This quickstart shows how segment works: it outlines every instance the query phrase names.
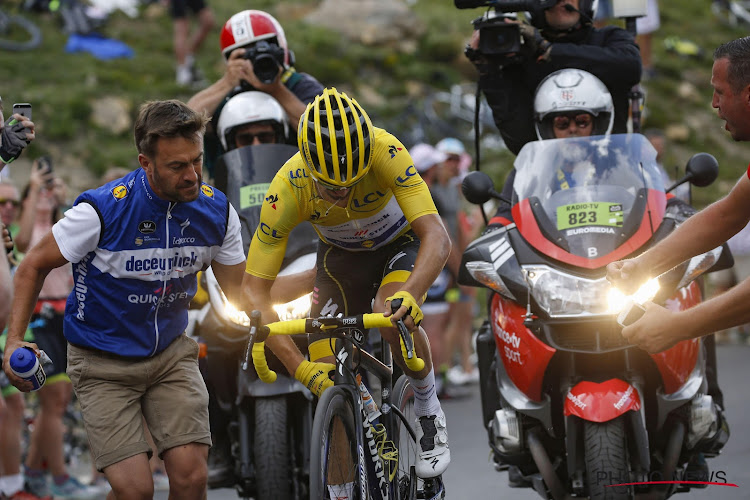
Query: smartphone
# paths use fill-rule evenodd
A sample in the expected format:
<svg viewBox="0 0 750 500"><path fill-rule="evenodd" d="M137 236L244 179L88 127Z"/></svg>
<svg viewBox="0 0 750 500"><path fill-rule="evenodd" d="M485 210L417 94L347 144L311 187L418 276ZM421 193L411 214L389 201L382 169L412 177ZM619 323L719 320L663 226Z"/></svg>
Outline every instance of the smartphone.
<svg viewBox="0 0 750 500"><path fill-rule="evenodd" d="M38 159L38 164L42 167L43 171L45 174L50 173L53 171L53 166L51 158L48 156L43 156Z"/></svg>
<svg viewBox="0 0 750 500"><path fill-rule="evenodd" d="M30 103L14 103L12 111L13 114L19 114L31 120L32 116L32 107Z"/></svg>
<svg viewBox="0 0 750 500"><path fill-rule="evenodd" d="M645 312L645 308L641 305L631 300L629 300L627 304L619 314L617 318L617 322L623 327L629 326L630 325L642 317Z"/></svg>

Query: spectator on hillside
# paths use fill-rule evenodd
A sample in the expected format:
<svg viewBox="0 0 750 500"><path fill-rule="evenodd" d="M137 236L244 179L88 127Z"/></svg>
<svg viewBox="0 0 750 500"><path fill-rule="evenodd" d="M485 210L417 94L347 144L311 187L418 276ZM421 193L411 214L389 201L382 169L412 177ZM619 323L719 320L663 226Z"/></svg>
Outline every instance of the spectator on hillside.
<svg viewBox="0 0 750 500"><path fill-rule="evenodd" d="M195 55L208 35L215 25L215 19L212 9L206 4L205 0L170 0L170 13L173 19L174 33L174 49L176 60L176 82L183 86L194 86L203 84L204 78L195 62ZM198 27L191 36L188 15L189 8L198 19Z"/></svg>

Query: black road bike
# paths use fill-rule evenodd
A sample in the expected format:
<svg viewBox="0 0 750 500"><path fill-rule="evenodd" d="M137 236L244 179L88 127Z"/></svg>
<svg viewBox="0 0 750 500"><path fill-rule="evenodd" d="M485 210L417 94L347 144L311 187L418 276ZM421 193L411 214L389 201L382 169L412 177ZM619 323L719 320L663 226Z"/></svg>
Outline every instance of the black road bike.
<svg viewBox="0 0 750 500"><path fill-rule="evenodd" d="M416 477L415 466L419 450L413 425L416 420L414 409L414 392L406 376L400 376L394 386L392 356L388 343L381 339L373 355L366 351L366 331L371 328L392 327L391 318L375 313L344 317L327 317L282 321L261 326L259 311L251 313L250 337L246 358L252 353L253 362L261 380L274 381L275 373L268 369L265 358L264 342L269 335L311 334L310 341L329 336L336 358L336 369L333 387L326 390L318 401L313 422L310 469L310 499L331 499L328 486L346 483L354 483L354 498L360 500L375 499L390 500L441 499L446 497L442 477L423 479ZM380 386L379 418L371 421L364 397L357 380L357 374L367 379L371 387ZM402 321L398 321L406 363L417 372L425 363L414 354L413 340Z"/></svg>

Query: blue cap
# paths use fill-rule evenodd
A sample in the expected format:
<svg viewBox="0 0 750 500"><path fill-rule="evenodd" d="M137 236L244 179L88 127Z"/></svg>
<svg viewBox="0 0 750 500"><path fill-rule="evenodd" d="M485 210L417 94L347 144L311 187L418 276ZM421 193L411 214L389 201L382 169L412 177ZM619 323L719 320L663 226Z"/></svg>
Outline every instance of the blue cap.
<svg viewBox="0 0 750 500"><path fill-rule="evenodd" d="M11 368L16 372L21 373L27 372L33 368L37 360L35 353L31 349L24 347L15 350L11 356L10 361Z"/></svg>

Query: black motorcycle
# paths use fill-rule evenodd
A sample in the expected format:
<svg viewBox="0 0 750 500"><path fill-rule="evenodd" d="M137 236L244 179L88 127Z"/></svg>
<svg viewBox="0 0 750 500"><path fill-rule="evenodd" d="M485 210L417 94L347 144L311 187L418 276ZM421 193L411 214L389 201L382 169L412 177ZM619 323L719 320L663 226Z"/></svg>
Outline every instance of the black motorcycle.
<svg viewBox="0 0 750 500"><path fill-rule="evenodd" d="M279 375L275 383L269 384L260 381L251 363L244 364L250 322L246 314L228 301L209 267L201 281L208 294L208 301L197 314L195 334L201 338L206 347L206 355L200 362L209 391L212 436L214 443L209 460L209 488L234 486L241 497L261 500L308 499L309 454L313 396L305 387L288 374L281 363L268 351L269 363ZM215 186L225 193L239 215L242 228L243 247L247 250L259 221L260 213L270 183L279 169L297 150L289 145L264 144L231 150L217 160ZM280 274L297 272L314 266L318 238L310 223L297 226L291 234ZM309 294L292 302L276 307L282 319L308 316L311 301Z"/></svg>

